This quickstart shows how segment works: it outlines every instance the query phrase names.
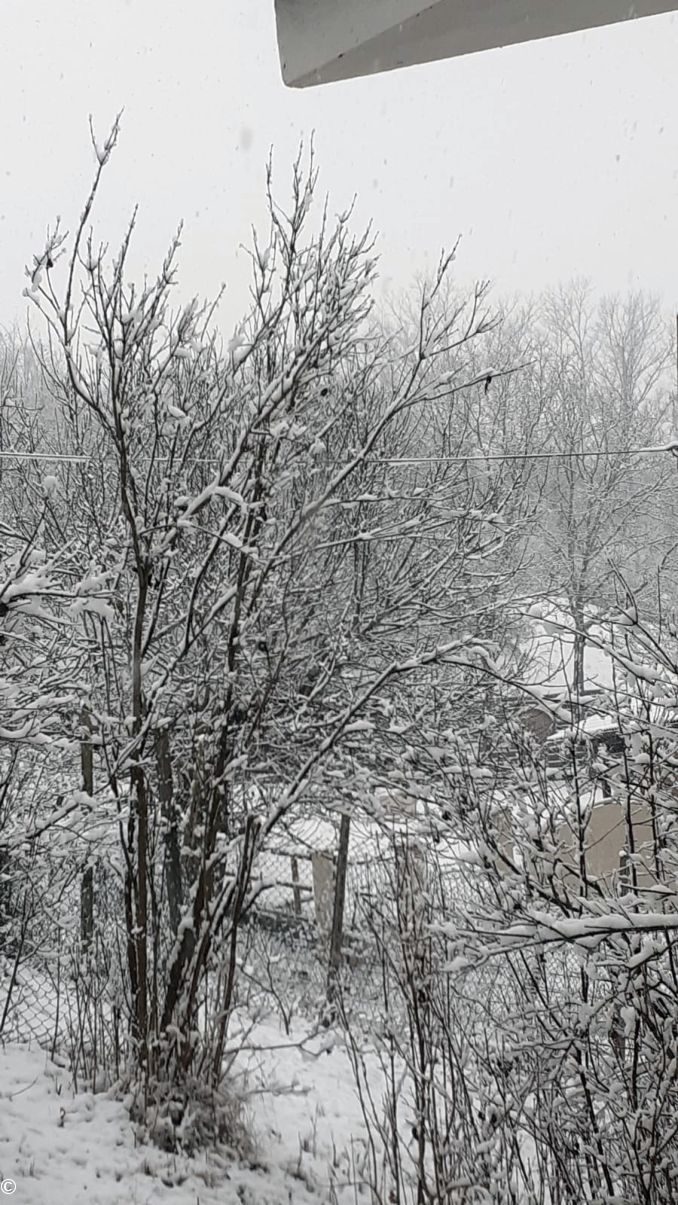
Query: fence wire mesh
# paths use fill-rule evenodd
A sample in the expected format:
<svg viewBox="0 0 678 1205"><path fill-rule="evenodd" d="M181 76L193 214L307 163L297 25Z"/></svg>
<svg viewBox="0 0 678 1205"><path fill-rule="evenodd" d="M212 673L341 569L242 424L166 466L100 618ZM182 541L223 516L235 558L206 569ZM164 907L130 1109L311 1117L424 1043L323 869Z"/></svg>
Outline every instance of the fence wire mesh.
<svg viewBox="0 0 678 1205"><path fill-rule="evenodd" d="M63 866L54 866L45 852L17 870L3 898L3 922L0 928L0 1040L35 1042L53 1054L66 1050L84 1066L92 1058L111 1066L111 1052L124 1050L124 1021L129 1003L124 997L124 905L120 876L101 859L95 873L95 920L91 948L83 955L80 928L80 876L74 872L64 879ZM238 1004L261 1010L277 1010L287 1025L297 1015L318 1020L327 1003L340 817L327 814L296 818L277 829L256 857L252 886L253 902L238 933ZM386 1006L379 950L399 905L398 859L412 842L406 826L381 827L365 819L353 818L350 829L341 939L341 961L335 986L341 995L342 1008L353 1025L370 1030L380 1023ZM455 895L453 869L441 879L442 850L418 846L418 855L447 887L444 894Z"/></svg>

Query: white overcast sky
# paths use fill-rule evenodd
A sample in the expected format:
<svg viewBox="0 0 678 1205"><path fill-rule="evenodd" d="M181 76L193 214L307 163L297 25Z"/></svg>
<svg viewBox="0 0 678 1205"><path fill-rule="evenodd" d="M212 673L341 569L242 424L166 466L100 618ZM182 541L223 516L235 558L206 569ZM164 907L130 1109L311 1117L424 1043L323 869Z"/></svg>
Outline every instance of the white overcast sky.
<svg viewBox="0 0 678 1205"><path fill-rule="evenodd" d="M83 201L94 164L86 121L91 112L102 135L117 110L124 106L122 139L106 179L99 230L114 243L134 203L140 204L135 263L140 268L155 268L180 217L186 224L180 263L183 295L213 296L223 280L229 286L223 321L230 324L243 310L247 263L237 247L263 218L264 167L269 148L273 146L281 190L300 138L315 130L322 185L338 209L357 194L359 219L375 219L385 288L399 288L434 264L442 247L462 236L458 270L463 280L490 276L502 291L532 291L584 273L606 291L637 284L661 294L669 310L678 301L678 15L632 21L613 27L301 92L283 88L277 57L272 0L202 0L194 5L161 0L2 0L0 55L0 324L8 325L25 312L23 266L44 241L44 229L58 212L71 227Z"/></svg>

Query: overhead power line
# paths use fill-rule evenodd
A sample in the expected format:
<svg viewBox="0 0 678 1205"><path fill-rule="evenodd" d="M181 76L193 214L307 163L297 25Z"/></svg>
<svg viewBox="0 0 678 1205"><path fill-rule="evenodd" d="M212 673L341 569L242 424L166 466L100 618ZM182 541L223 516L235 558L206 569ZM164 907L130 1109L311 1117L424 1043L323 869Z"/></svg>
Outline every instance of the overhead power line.
<svg viewBox="0 0 678 1205"><path fill-rule="evenodd" d="M0 451L0 459L10 459L36 461L42 461L52 463L62 462L73 463L88 463L92 461L92 457L81 456L73 454L28 453L9 451Z"/></svg>
<svg viewBox="0 0 678 1205"><path fill-rule="evenodd" d="M404 465L460 463L495 461L546 460L562 459L605 458L646 455L665 455L669 452L678 459L678 442L660 446L623 449L591 450L556 452L526 453L490 453L436 457L422 457L364 458L363 462L372 465ZM332 461L333 464L342 464L347 462Z"/></svg>
<svg viewBox="0 0 678 1205"><path fill-rule="evenodd" d="M610 449L555 452L487 453L433 457L362 457L357 452L354 460L358 463L380 466L410 466L430 464L500 462L511 461L547 460L593 458L613 458L617 457L672 454L678 460L678 441L664 445L624 449ZM10 459L59 463L99 463L100 457L63 453L33 453L13 451L0 451L0 459ZM198 457L182 462L192 464L215 464L219 462L219 457ZM161 462L170 459L169 457L142 458L142 463ZM346 467L353 462L349 461L330 460L329 465Z"/></svg>

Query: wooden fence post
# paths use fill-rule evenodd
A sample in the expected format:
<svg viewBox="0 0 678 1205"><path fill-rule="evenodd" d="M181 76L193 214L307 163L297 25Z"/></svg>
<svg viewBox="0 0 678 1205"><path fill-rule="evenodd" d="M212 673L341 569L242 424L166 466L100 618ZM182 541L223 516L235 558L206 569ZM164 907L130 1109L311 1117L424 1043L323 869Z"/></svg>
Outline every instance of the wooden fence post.
<svg viewBox="0 0 678 1205"><path fill-rule="evenodd" d="M344 813L341 818L334 886L334 903L329 955L327 990L327 1001L331 1006L336 996L338 973L341 961L346 883L350 832L350 817Z"/></svg>
<svg viewBox="0 0 678 1205"><path fill-rule="evenodd" d="M293 886L293 899L295 916L300 917L302 912L301 901L301 893L299 885L300 881L298 859L295 855L291 855L291 874Z"/></svg>

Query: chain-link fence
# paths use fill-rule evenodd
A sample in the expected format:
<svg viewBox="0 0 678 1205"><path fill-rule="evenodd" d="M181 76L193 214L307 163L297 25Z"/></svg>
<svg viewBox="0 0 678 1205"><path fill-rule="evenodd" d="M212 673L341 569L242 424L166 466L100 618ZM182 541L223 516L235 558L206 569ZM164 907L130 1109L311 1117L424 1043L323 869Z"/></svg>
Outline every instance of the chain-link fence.
<svg viewBox="0 0 678 1205"><path fill-rule="evenodd" d="M282 1008L316 1017L323 1014L332 978L333 932L338 922L336 906L340 841L340 819L327 815L297 820L283 827L260 854L255 867L256 904L251 913L243 941L243 969L251 984L279 999ZM388 891L395 864L393 844L377 827L365 821L353 821L346 855L345 884L339 934L335 933L334 951L339 950L343 1006L357 1019L369 1021L380 1012L380 987L370 923Z"/></svg>
<svg viewBox="0 0 678 1205"><path fill-rule="evenodd" d="M67 1059L76 1077L97 1082L97 1068L106 1067L109 1073L118 1070L125 1044L120 899L116 877L102 859L96 867L97 897L96 919L87 948L83 948L81 920L83 867L68 864L49 847L21 852L5 882L3 923L0 929L0 1041L37 1044L55 1060Z"/></svg>
<svg viewBox="0 0 678 1205"><path fill-rule="evenodd" d="M397 817L379 824L361 815L351 818L348 843L342 854L340 816L324 815L291 820L260 853L254 872L261 890L248 924L244 968L253 986L275 992L282 1005L316 1017L325 1015L333 987L340 992L342 1009L353 1026L373 1030L393 1004L387 993L383 962L387 948L396 959L398 946L412 919L406 912L421 909L441 923L457 916L462 894L467 890L460 870L458 847L441 839L434 844L427 825L422 828L413 817ZM343 855L346 860L342 907L337 910L337 894L341 889L340 863Z"/></svg>
<svg viewBox="0 0 678 1205"><path fill-rule="evenodd" d="M238 1002L262 1010L277 1010L287 1025L298 1013L317 1020L325 1013L330 985L340 990L342 1005L354 1024L372 1027L385 1009L377 945L388 914L398 908L398 860L412 843L423 849L404 823L380 826L365 818L353 817L346 847L343 907L337 912L337 886L344 876L339 875L341 817L329 813L295 818L278 827L257 856L253 869L252 902L238 933ZM102 860L95 869L95 920L90 948L83 954L81 936L81 873L64 876L64 866L53 867L45 854L41 863L22 870L25 891L15 874L11 904L14 924L4 926L4 945L0 953L0 1037L4 1040L32 1041L51 1052L76 1051L83 1067L90 1059L108 1067L124 1047L124 1020L130 1003L124 999L125 936L121 880ZM440 872L440 850L435 851L436 873Z"/></svg>

